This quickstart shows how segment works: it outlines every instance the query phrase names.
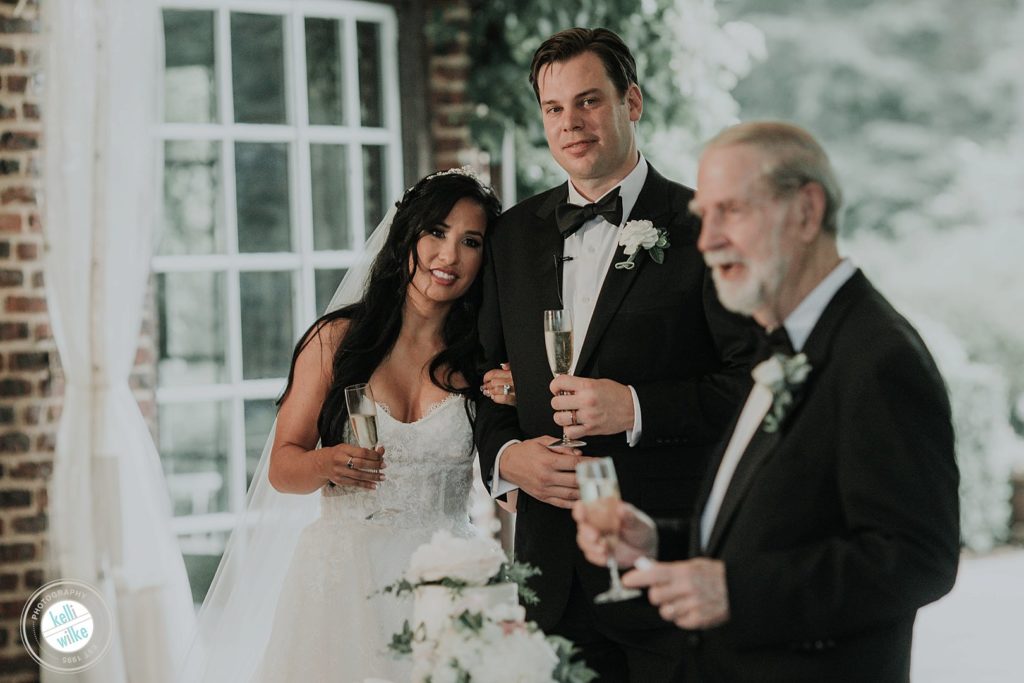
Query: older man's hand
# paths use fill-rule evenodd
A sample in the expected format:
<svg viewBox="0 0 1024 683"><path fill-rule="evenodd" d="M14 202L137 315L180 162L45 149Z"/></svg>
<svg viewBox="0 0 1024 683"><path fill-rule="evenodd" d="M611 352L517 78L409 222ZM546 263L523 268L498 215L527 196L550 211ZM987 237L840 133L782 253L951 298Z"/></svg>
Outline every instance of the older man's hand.
<svg viewBox="0 0 1024 683"><path fill-rule="evenodd" d="M627 568L633 566L639 557L654 557L657 553L657 532L654 523L647 515L628 503L616 501L616 510L619 520L619 530L614 543L616 561L620 567ZM589 562L600 566L606 566L608 558L608 542L588 517L587 503L577 502L573 506L573 517L577 523L577 542Z"/></svg>
<svg viewBox="0 0 1024 683"><path fill-rule="evenodd" d="M622 577L623 584L628 587L647 588L650 602L657 607L662 618L684 629L706 629L725 623L730 619L730 612L725 567L722 561L705 558L696 558L691 560L667 563L653 563L646 568L633 570Z"/></svg>

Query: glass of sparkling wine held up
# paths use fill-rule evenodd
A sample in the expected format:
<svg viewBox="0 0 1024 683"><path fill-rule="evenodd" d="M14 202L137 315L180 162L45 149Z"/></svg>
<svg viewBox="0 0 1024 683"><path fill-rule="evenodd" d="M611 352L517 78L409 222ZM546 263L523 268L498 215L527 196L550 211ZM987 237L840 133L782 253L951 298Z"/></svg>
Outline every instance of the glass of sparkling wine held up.
<svg viewBox="0 0 1024 683"><path fill-rule="evenodd" d="M609 550L607 564L611 577L611 585L610 589L596 596L595 603L605 603L627 600L641 596L641 591L634 589L628 589L622 586L618 566L614 556L614 551L621 523L618 512L618 504L620 496L616 473L612 459L608 457L581 462L577 465L576 471L580 494L580 498L584 505L588 522L597 529L605 541Z"/></svg>
<svg viewBox="0 0 1024 683"><path fill-rule="evenodd" d="M568 310L544 310L544 338L547 357L550 369L555 376L566 374L570 374L573 354L573 332L571 316ZM553 443L548 446L573 447L581 447L587 444L583 441L569 439L564 430L561 440Z"/></svg>
<svg viewBox="0 0 1024 683"><path fill-rule="evenodd" d="M344 390L352 431L357 443L361 448L374 449L378 444L376 421L376 405L371 388L368 384L363 383L347 386Z"/></svg>
<svg viewBox="0 0 1024 683"><path fill-rule="evenodd" d="M345 387L344 392L352 432L358 446L362 448L373 449L379 446L376 419L377 415L376 404L371 388L368 384L364 383ZM366 519L376 518L394 511L385 507L370 513Z"/></svg>

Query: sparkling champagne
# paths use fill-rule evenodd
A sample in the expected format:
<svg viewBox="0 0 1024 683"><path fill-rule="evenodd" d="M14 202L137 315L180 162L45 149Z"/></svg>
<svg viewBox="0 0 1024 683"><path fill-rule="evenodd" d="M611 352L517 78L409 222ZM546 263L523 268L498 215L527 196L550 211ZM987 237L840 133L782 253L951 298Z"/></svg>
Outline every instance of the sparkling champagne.
<svg viewBox="0 0 1024 683"><path fill-rule="evenodd" d="M577 464L576 471L580 497L585 509L587 521L601 534L609 549L606 562L610 573L611 585L610 589L594 597L595 603L604 603L632 599L642 595L639 590L622 587L615 555L621 523L617 508L620 497L617 476L612 458L587 459Z"/></svg>
<svg viewBox="0 0 1024 683"><path fill-rule="evenodd" d="M363 448L371 449L377 446L378 442L376 419L376 415L358 414L350 414L350 421L352 430L356 438L358 445Z"/></svg>
<svg viewBox="0 0 1024 683"><path fill-rule="evenodd" d="M613 480L602 479L580 481L580 496L586 510L587 520L608 541L613 541L617 536L620 524L620 520L617 511L617 503L620 498L617 482Z"/></svg>
<svg viewBox="0 0 1024 683"><path fill-rule="evenodd" d="M573 334L571 330L545 330L544 335L547 358L552 372L557 375L568 374L571 366L573 350Z"/></svg>

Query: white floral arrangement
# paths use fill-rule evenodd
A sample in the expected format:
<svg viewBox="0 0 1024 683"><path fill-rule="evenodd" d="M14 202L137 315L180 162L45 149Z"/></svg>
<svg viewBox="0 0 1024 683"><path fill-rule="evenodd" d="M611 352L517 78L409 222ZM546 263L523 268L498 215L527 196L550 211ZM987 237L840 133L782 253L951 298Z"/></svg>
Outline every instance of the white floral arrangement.
<svg viewBox="0 0 1024 683"><path fill-rule="evenodd" d="M756 384L761 385L770 390L773 396L772 404L763 421L763 430L768 433L774 433L779 429L794 400L794 393L806 380L812 368L805 354L801 353L791 357L781 354L777 354L753 367L752 376Z"/></svg>
<svg viewBox="0 0 1024 683"><path fill-rule="evenodd" d="M572 661L577 651L571 642L561 637L547 636L533 623L525 621L525 611L516 601L516 592L502 591L509 586L517 587L525 602L536 602L536 595L525 586L526 580L540 572L531 566L508 561L498 543L489 538L458 538L445 531L437 531L430 542L417 548L402 579L383 590L398 595L413 591L427 608L428 615L414 613L415 628L406 622L401 632L393 635L389 648L396 656L412 656L412 683L588 683L597 676L581 661ZM439 591L448 593L444 606L432 601Z"/></svg>
<svg viewBox="0 0 1024 683"><path fill-rule="evenodd" d="M411 680L415 683L588 683L597 675L580 661L572 662L576 650L571 642L563 638L546 636L535 624L524 622L524 609L517 605L495 605L481 612L465 611L448 621L445 627L432 639L413 640L411 647L413 666Z"/></svg>
<svg viewBox="0 0 1024 683"><path fill-rule="evenodd" d="M431 541L418 547L411 556L409 566L400 580L383 588L382 592L401 595L425 586L441 586L458 593L467 588L510 583L517 584L519 594L525 602L532 603L536 601L536 594L526 586L526 581L539 572L532 566L510 561L498 543L491 538L481 537L459 538L444 529L434 533Z"/></svg>
<svg viewBox="0 0 1024 683"><path fill-rule="evenodd" d="M623 253L629 258L615 263L615 269L632 270L635 266L635 258L641 248L647 250L653 261L659 264L664 263L664 250L670 246L667 230L656 228L650 220L631 220L626 222L622 228L618 244L624 247Z"/></svg>

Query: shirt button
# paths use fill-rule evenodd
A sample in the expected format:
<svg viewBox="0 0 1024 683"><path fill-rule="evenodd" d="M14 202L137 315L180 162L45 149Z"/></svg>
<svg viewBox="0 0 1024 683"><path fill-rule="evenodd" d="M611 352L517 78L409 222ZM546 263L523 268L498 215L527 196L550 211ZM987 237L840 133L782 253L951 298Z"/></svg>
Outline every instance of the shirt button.
<svg viewBox="0 0 1024 683"><path fill-rule="evenodd" d="M591 300L591 298L589 297L584 297L583 296L582 301L585 304L589 304Z"/></svg>
<svg viewBox="0 0 1024 683"><path fill-rule="evenodd" d="M594 254L596 253L596 249L592 246L587 248L587 250L589 254Z"/></svg>

